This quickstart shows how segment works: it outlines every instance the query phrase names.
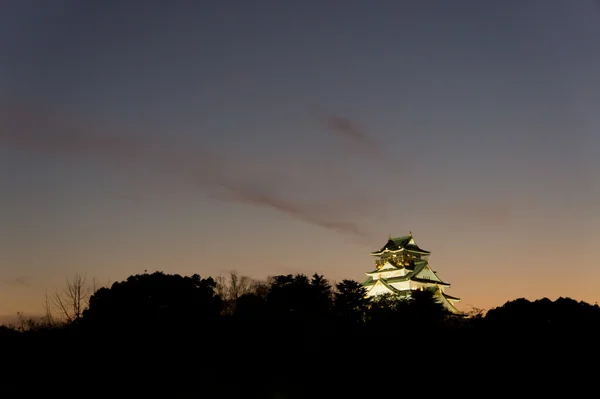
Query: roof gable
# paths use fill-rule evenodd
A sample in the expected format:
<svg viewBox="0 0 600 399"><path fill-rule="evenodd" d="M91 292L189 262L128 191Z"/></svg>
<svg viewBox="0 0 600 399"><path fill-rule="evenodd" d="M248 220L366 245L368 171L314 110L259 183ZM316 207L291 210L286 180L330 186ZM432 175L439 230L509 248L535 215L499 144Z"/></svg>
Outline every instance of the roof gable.
<svg viewBox="0 0 600 399"><path fill-rule="evenodd" d="M417 271L416 269L413 275L415 278L423 280L429 280L440 283L445 284L430 267L428 263L424 261L424 264Z"/></svg>
<svg viewBox="0 0 600 399"><path fill-rule="evenodd" d="M431 252L418 247L415 242L411 233L411 235L392 238L391 236L387 242L380 250L371 252L371 254L378 254L382 253L386 251L396 252L404 250L426 254Z"/></svg>
<svg viewBox="0 0 600 399"><path fill-rule="evenodd" d="M378 270L380 271L393 270L397 270L400 268L392 264L388 261Z"/></svg>

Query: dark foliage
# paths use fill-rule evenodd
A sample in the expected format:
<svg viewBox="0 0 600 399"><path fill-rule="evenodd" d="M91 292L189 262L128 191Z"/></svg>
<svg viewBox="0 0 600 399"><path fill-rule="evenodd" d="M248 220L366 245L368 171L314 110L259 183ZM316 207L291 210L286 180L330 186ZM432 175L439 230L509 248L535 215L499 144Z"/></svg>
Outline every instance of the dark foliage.
<svg viewBox="0 0 600 399"><path fill-rule="evenodd" d="M198 275L187 277L156 272L152 274L135 275L122 282L115 283L109 288L101 288L90 299L89 308L85 310L80 323L82 329L107 334L120 334L124 331L135 334L147 334L155 332L166 333L177 330L182 331L195 331L199 328L206 328L215 323L221 313L221 299L215 294L215 281L211 278L203 279Z"/></svg>
<svg viewBox="0 0 600 399"><path fill-rule="evenodd" d="M415 291L410 299L382 297L375 301L368 301L360 283L348 279L333 285L324 276L286 275L273 277L267 284L257 284L254 289L228 290L236 294L222 299L213 278L187 277L157 273L132 276L95 293L80 320L60 327L41 326L22 330L0 327L0 343L7 372L3 374L3 392L17 392L26 397L43 394L72 397L208 397L273 398L336 397L368 395L395 395L442 390L452 396L493 388L496 395L504 388L535 393L552 392L576 375L581 384L569 387L571 394L586 380L586 372L596 370L583 365L596 363L600 325L600 308L568 298L511 301L482 315L467 316L447 314L430 291Z"/></svg>

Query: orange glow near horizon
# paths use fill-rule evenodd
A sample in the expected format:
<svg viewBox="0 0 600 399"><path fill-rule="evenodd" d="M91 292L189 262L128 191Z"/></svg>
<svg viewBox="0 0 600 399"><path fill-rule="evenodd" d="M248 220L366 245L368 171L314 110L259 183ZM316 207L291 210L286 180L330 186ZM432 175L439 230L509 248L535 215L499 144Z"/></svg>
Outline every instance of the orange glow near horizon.
<svg viewBox="0 0 600 399"><path fill-rule="evenodd" d="M86 1L66 12L50 2L36 2L36 7L14 0L0 12L2 52L0 59L0 316L42 312L44 293L62 289L66 279L77 273L103 281L118 281L147 270L185 275L218 276L233 271L255 278L294 273L320 273L332 281L351 279L361 282L374 265L370 252L381 247L388 237L412 233L419 246L431 251L430 266L451 286L446 293L461 298L458 308L491 308L521 297L529 299L568 297L594 304L600 296L600 134L600 50L600 12L589 2L480 2L476 1L395 2L377 8L365 1L341 8L336 2L268 2L256 7L233 7L227 2L180 2L166 13L164 5L130 2L122 7Z"/></svg>

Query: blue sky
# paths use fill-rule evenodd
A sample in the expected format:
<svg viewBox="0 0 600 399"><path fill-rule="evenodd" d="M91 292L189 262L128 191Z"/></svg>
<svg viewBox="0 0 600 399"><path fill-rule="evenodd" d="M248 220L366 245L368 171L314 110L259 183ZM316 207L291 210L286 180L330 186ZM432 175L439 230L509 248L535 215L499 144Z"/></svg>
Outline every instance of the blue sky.
<svg viewBox="0 0 600 399"><path fill-rule="evenodd" d="M0 314L37 310L46 289L53 291L75 272L111 281L150 269L185 274L217 275L232 270L256 277L282 273L318 271L333 279L360 279L373 267L368 252L381 246L388 236L413 232L419 245L432 251L431 263L467 306L492 307L519 296L531 298L565 296L595 302L598 290L599 189L600 65L600 8L595 1L318 1L293 2L259 1L153 1L52 1L5 1L0 28Z"/></svg>

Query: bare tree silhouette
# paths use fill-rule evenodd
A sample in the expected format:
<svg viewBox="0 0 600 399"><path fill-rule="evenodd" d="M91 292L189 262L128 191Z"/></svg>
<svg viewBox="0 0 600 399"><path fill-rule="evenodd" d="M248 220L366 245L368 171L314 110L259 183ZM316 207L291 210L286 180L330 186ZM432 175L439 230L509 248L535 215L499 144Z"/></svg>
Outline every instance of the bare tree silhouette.
<svg viewBox="0 0 600 399"><path fill-rule="evenodd" d="M71 280L67 279L65 288L61 291L56 291L52 298L55 306L62 317L69 323L71 323L80 319L84 310L88 307L90 294L91 294L92 288L88 286L86 276L84 275L75 274Z"/></svg>

